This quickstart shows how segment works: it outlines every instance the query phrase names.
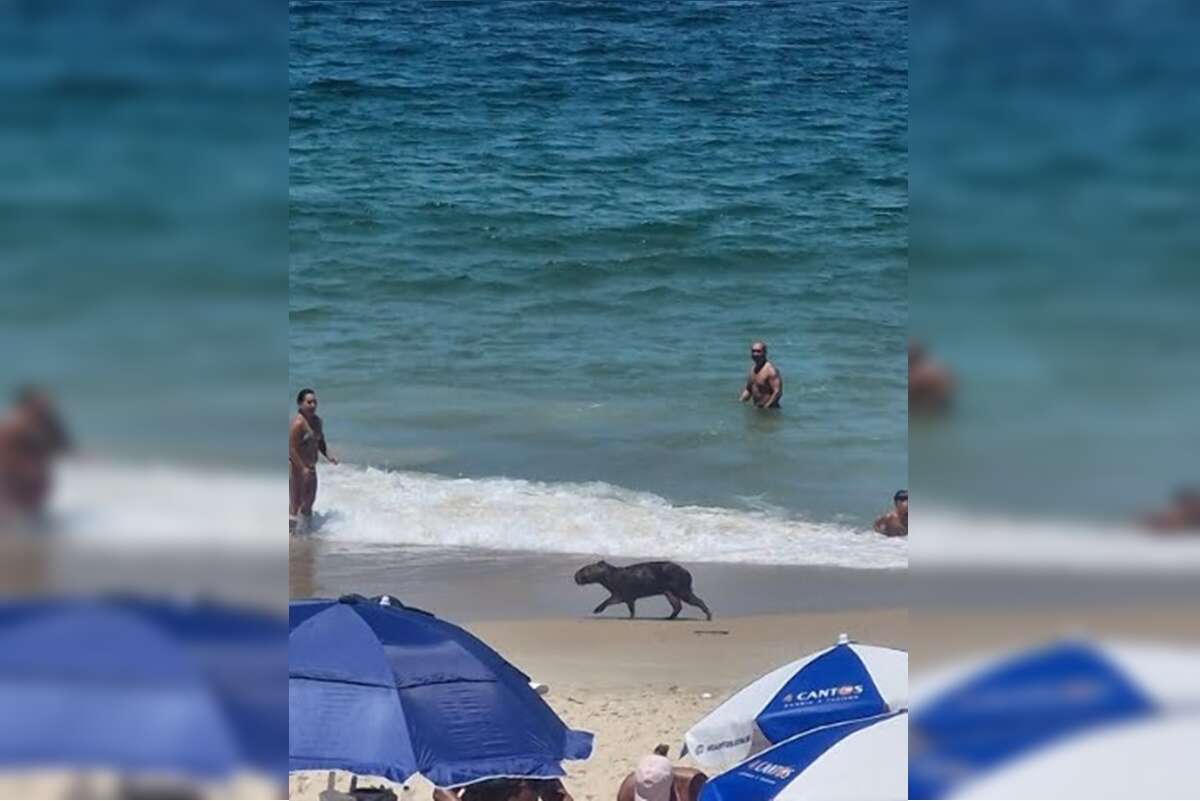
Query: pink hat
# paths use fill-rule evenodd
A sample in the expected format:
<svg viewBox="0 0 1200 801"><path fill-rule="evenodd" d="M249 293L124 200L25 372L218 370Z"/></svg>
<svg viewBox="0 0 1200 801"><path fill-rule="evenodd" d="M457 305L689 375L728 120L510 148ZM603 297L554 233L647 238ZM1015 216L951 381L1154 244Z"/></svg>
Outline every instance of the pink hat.
<svg viewBox="0 0 1200 801"><path fill-rule="evenodd" d="M670 801L673 781L673 773L672 764L669 759L658 755L648 755L640 760L636 769L634 791L635 801Z"/></svg>

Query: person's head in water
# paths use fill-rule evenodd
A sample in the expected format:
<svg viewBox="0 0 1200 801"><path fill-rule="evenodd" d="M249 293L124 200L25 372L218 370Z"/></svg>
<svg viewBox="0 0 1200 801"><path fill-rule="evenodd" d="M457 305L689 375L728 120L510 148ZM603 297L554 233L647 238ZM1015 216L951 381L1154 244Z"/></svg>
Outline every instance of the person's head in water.
<svg viewBox="0 0 1200 801"><path fill-rule="evenodd" d="M297 396L297 404L299 412L306 417L310 418L316 414L318 406L318 401L314 390L310 388L305 388L300 391Z"/></svg>
<svg viewBox="0 0 1200 801"><path fill-rule="evenodd" d="M908 491L905 489L900 489L894 495L894 504L897 511L902 517L907 517L908 511Z"/></svg>
<svg viewBox="0 0 1200 801"><path fill-rule="evenodd" d="M927 358L927 352L925 346L918 340L910 338L908 342L907 353L908 363L910 367L922 363Z"/></svg>
<svg viewBox="0 0 1200 801"><path fill-rule="evenodd" d="M13 395L13 410L24 420L26 425L35 427L43 439L43 444L48 444L51 451L60 452L71 450L71 439L55 405L47 391L35 385L26 385L17 389Z"/></svg>
<svg viewBox="0 0 1200 801"><path fill-rule="evenodd" d="M765 342L760 341L756 341L751 344L750 353L755 366L760 368L767 362L767 346Z"/></svg>
<svg viewBox="0 0 1200 801"><path fill-rule="evenodd" d="M47 417L52 415L54 411L54 406L47 392L39 387L32 385L25 385L17 389L13 396L13 404L16 408L39 417Z"/></svg>
<svg viewBox="0 0 1200 801"><path fill-rule="evenodd" d="M13 394L13 404L16 406L23 406L42 404L46 399L45 393L38 387L31 385L25 385L17 388Z"/></svg>

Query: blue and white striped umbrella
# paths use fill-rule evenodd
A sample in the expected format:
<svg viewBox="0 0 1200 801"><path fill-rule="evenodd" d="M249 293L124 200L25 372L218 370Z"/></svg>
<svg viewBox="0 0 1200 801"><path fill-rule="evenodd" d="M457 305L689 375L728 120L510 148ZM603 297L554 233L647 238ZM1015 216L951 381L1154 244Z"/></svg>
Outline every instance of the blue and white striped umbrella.
<svg viewBox="0 0 1200 801"><path fill-rule="evenodd" d="M720 771L792 736L831 723L864 718L907 709L908 653L888 648L853 643L843 634L836 645L778 668L745 687L692 727L685 736L685 750L700 766L709 771Z"/></svg>
<svg viewBox="0 0 1200 801"><path fill-rule="evenodd" d="M903 801L908 798L907 763L908 716L904 711L874 717L825 725L784 741L707 782L700 801Z"/></svg>
<svg viewBox="0 0 1200 801"><path fill-rule="evenodd" d="M1200 773L1192 760L1178 760L1170 745L1184 732L1200 734L1200 649L1067 639L1016 653L962 662L914 684L909 788L913 798L1023 797L1163 797L1200 797Z"/></svg>

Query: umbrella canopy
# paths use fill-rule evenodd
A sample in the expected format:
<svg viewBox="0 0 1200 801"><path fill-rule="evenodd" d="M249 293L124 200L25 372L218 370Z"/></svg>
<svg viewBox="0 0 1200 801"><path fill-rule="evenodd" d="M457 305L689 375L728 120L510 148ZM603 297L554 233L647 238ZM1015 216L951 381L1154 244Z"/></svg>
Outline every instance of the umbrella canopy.
<svg viewBox="0 0 1200 801"><path fill-rule="evenodd" d="M1121 730L1148 733L1136 725L1160 723L1173 714L1195 714L1200 707L1200 651L1171 647L1092 642L1070 639L1009 655L976 660L957 665L915 685L909 787L914 798L960 797L964 787L1029 761L1033 764L1059 747L1072 748L1091 737L1104 738ZM1127 754L1119 764L1130 767Z"/></svg>
<svg viewBox="0 0 1200 801"><path fill-rule="evenodd" d="M1166 799L1196 799L1200 790L1200 765L1195 758L1197 745L1200 741L1200 715L1178 715L1104 726L1019 758L997 770L965 783L954 790L954 797L961 799L1124 799L1143 798Z"/></svg>
<svg viewBox="0 0 1200 801"><path fill-rule="evenodd" d="M843 634L838 644L778 668L745 687L692 727L685 736L685 749L699 765L710 771L725 769L770 746L799 733L834 722L870 717L907 708L908 657L904 651L853 643Z"/></svg>
<svg viewBox="0 0 1200 801"><path fill-rule="evenodd" d="M218 779L243 768L283 774L287 711L282 685L286 659L283 618L210 605L131 599L52 599L0 605L0 764L18 767L43 766L114 770L125 773L165 773L203 779Z"/></svg>
<svg viewBox="0 0 1200 801"><path fill-rule="evenodd" d="M908 794L906 769L908 713L899 712L879 716L825 725L785 740L708 782L701 795L701 801L840 801L906 801Z"/></svg>
<svg viewBox="0 0 1200 801"><path fill-rule="evenodd" d="M349 596L338 601L314 600L290 604L289 690L290 700L290 770L339 769L402 781L417 771L439 786L454 787L492 777L562 777L562 759L585 759L591 754L592 734L570 730L530 686L529 678L469 633L428 613L392 602Z"/></svg>

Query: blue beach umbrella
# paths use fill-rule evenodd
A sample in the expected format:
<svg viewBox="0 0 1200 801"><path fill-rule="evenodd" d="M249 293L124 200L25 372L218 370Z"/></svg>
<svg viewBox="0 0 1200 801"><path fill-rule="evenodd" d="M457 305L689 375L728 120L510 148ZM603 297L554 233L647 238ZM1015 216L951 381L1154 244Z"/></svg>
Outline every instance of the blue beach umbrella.
<svg viewBox="0 0 1200 801"><path fill-rule="evenodd" d="M493 777L562 777L562 760L587 758L592 750L592 734L570 730L530 686L529 678L471 634L428 613L382 599L378 602L350 595L338 601L313 599L290 604L289 686L290 704L290 770L339 769L401 781L418 772L440 787L454 787Z"/></svg>
<svg viewBox="0 0 1200 801"><path fill-rule="evenodd" d="M1138 794L1139 785L1153 797L1177 797L1163 791L1162 779L1191 784L1187 798L1200 790L1200 776L1185 763L1173 763L1171 744L1184 729L1196 735L1200 702L1200 650L1068 639L1019 652L959 663L915 684L909 773L912 798L987 797L994 789L1011 798L1026 797L1031 787L1048 786L1048 777L1055 777L1060 789L1054 797L1110 797L1110 791ZM1146 783L1153 776L1159 784Z"/></svg>
<svg viewBox="0 0 1200 801"><path fill-rule="evenodd" d="M695 725L685 734L685 752L708 771L722 770L796 734L831 723L875 716L907 709L908 659L904 651L852 642L843 634L836 645L777 668L740 690Z"/></svg>
<svg viewBox="0 0 1200 801"><path fill-rule="evenodd" d="M903 801L908 798L906 769L908 728L907 713L899 712L821 726L783 741L709 781L701 794L701 801Z"/></svg>
<svg viewBox="0 0 1200 801"><path fill-rule="evenodd" d="M287 710L282 685L286 659L283 618L204 604L109 598L105 599L51 599L0 604L0 765L21 768L52 766L73 769L109 769L124 773L162 773L201 779L219 779L241 769L283 775Z"/></svg>

